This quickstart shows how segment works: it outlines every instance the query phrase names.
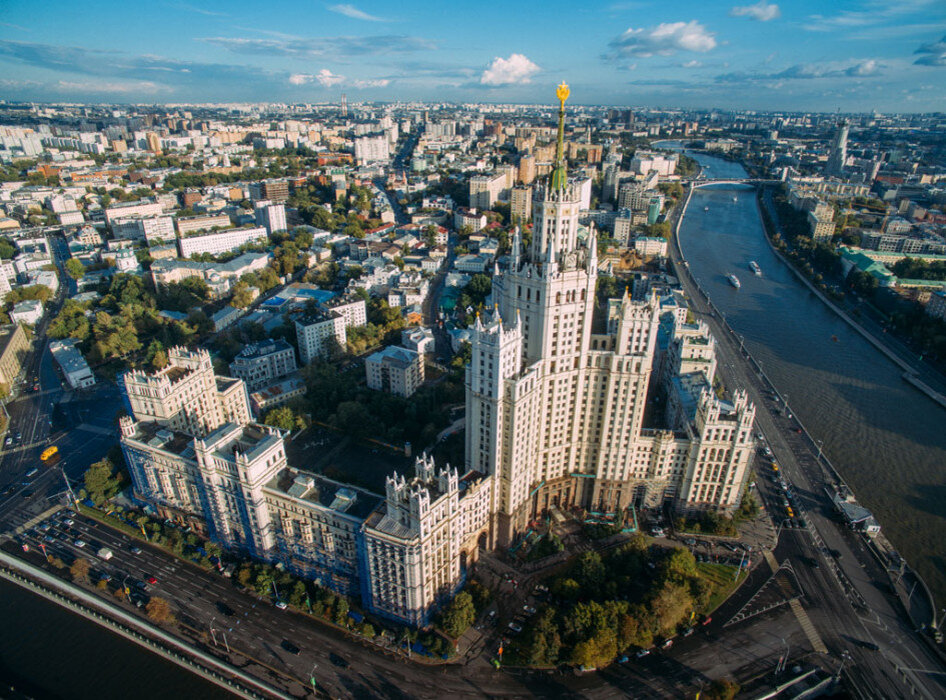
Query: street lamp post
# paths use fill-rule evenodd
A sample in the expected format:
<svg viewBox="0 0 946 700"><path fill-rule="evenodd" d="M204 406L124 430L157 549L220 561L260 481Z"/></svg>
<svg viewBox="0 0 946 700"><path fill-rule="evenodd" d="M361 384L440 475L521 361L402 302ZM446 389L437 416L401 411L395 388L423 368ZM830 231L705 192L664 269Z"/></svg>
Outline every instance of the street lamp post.
<svg viewBox="0 0 946 700"><path fill-rule="evenodd" d="M784 527L786 523L791 519L785 518L780 522L776 532L775 540L776 538L776 544L777 544L781 531Z"/></svg>
<svg viewBox="0 0 946 700"><path fill-rule="evenodd" d="M822 456L822 454L823 440L819 439L818 441L817 439L818 451L817 460L820 464Z"/></svg>
<svg viewBox="0 0 946 700"><path fill-rule="evenodd" d="M215 617L213 617L210 623L210 631L214 645L217 646L217 641L215 635L215 630L213 624L215 620Z"/></svg>
<svg viewBox="0 0 946 700"><path fill-rule="evenodd" d="M740 334L739 336L740 342L740 354L744 354L744 335Z"/></svg>
<svg viewBox="0 0 946 700"><path fill-rule="evenodd" d="M317 690L317 683L315 673L318 667L318 663L314 663L312 668L310 672L310 683L312 687L314 694Z"/></svg>

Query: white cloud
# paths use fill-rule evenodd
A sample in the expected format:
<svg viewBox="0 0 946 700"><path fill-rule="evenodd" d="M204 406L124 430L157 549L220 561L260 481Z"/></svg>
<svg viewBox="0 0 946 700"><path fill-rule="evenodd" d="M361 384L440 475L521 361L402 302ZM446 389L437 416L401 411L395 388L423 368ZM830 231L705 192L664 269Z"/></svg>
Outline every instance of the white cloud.
<svg viewBox="0 0 946 700"><path fill-rule="evenodd" d="M293 74L289 76L288 81L290 84L298 86L307 84L311 82L316 81L325 87L330 87L345 82L345 77L333 73L327 69L322 69L316 75L301 73Z"/></svg>
<svg viewBox="0 0 946 700"><path fill-rule="evenodd" d="M678 51L707 52L715 48L717 43L713 34L697 21L693 20L687 22L662 23L654 27L636 29L630 28L609 43L614 52L607 58L632 57L640 57L645 58L657 55L665 56L674 54Z"/></svg>
<svg viewBox="0 0 946 700"><path fill-rule="evenodd" d="M59 80L54 86L59 89L70 92L123 94L128 93L147 93L151 94L168 91L169 87L149 81L114 82L92 81L71 81Z"/></svg>
<svg viewBox="0 0 946 700"><path fill-rule="evenodd" d="M701 62L695 59L682 63L681 66L684 68L694 68L702 66Z"/></svg>
<svg viewBox="0 0 946 700"><path fill-rule="evenodd" d="M532 76L542 69L522 54L512 53L508 59L497 56L481 76L480 83L484 85L505 85L515 83L529 83Z"/></svg>
<svg viewBox="0 0 946 700"><path fill-rule="evenodd" d="M341 83L345 80L344 76L333 74L329 69L322 69L316 74L315 78L323 87L330 87Z"/></svg>
<svg viewBox="0 0 946 700"><path fill-rule="evenodd" d="M392 82L388 79L361 79L355 80L352 83L355 88L361 89L370 88L379 88L388 86Z"/></svg>
<svg viewBox="0 0 946 700"><path fill-rule="evenodd" d="M756 4L745 6L736 6L732 7L729 14L734 17L748 17L762 22L766 22L780 17L781 13L777 4L770 4L765 0L760 0Z"/></svg>
<svg viewBox="0 0 946 700"><path fill-rule="evenodd" d="M327 7L331 11L355 19L376 22L388 22L390 20L369 14L361 10L350 4L337 4Z"/></svg>

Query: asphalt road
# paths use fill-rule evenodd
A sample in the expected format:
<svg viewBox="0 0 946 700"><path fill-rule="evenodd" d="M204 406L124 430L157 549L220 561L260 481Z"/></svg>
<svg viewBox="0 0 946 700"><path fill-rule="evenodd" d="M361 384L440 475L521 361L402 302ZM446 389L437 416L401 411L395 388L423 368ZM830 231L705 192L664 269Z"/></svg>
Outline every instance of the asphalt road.
<svg viewBox="0 0 946 700"><path fill-rule="evenodd" d="M681 262L678 247L671 245L671 255L696 316L708 323L717 340L719 370L726 386L746 388L757 408L756 425L764 434L797 501L797 513L807 521L807 530L782 528L782 536L774 553L777 561L789 560L805 593L801 602L837 667L844 663L846 677L861 697L875 697L877 693L892 697L911 693L913 689L923 697L942 697L946 691L946 666L912 627L896 601L884 593L889 579L860 539L834 518L824 488L830 480L802 435L795 432L798 426L781 403L771 398L768 387L742 355L738 340L726 330L704 300ZM757 483L772 512L783 512L781 487L762 477ZM877 644L879 652L866 648L865 643ZM818 562L817 569L805 562Z"/></svg>

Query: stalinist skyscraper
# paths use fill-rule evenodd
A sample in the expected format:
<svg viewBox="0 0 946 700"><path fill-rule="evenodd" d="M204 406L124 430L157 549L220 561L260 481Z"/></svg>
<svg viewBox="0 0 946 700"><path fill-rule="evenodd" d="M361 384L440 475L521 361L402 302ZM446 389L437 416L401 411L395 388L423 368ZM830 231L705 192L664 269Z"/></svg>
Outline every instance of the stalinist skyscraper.
<svg viewBox="0 0 946 700"><path fill-rule="evenodd" d="M547 183L536 188L533 204L534 229L527 247L517 229L506 268L493 276L494 311L476 320L472 340L472 360L467 371L467 467L493 477L491 545L506 546L527 529L529 522L552 506L579 506L594 512L620 513L632 503L651 505L673 498L685 508L734 507L739 501L752 447L751 426L755 411L739 391L732 402L721 401L711 392L715 360L693 373L692 355L713 344L705 327L677 325L673 340L682 348L671 375L687 369L684 395L675 402L674 425L662 430L644 429L644 410L656 356L660 306L654 293L642 299L611 299L605 308L596 309L595 296L598 263L595 231L579 226L580 194L568 180L564 157L564 105L570 91L564 83L556 90L560 103L556 160ZM692 336L700 336L704 345L692 343Z"/></svg>

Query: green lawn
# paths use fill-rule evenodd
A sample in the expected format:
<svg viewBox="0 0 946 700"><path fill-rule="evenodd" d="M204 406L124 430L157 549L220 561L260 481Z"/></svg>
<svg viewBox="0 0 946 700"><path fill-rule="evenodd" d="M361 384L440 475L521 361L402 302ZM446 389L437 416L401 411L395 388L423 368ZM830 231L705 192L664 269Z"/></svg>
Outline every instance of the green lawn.
<svg viewBox="0 0 946 700"><path fill-rule="evenodd" d="M705 612L709 614L714 610L745 580L747 573L743 571L734 581L734 577L737 567L727 565L702 562L697 564L697 570L702 578L713 585L713 593L710 598Z"/></svg>

